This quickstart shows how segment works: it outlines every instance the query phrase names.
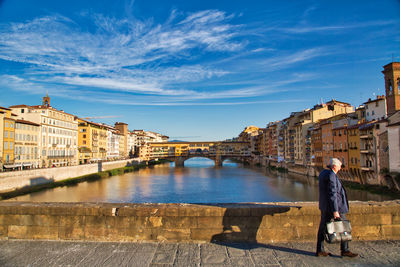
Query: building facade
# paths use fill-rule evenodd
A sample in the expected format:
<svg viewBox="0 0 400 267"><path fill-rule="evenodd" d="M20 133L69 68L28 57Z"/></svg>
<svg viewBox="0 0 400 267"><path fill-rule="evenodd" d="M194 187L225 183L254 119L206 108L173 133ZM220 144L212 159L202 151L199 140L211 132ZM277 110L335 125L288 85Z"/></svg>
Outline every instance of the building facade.
<svg viewBox="0 0 400 267"><path fill-rule="evenodd" d="M31 168L39 168L40 164L39 150L40 132L40 125L29 121L21 120L15 120L15 164L21 166L20 169Z"/></svg>

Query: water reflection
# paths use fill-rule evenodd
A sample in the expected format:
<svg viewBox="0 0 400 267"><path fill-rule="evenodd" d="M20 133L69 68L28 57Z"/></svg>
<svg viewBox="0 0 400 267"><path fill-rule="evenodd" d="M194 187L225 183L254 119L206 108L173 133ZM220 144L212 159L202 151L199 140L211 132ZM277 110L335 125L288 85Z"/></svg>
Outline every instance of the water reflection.
<svg viewBox="0 0 400 267"><path fill-rule="evenodd" d="M318 197L318 186L316 178L293 174L272 173L264 168L246 168L233 162L225 161L223 168L215 168L213 161L206 159L195 159L185 161L185 168L175 168L173 163L153 166L139 171L92 182L86 182L76 185L56 188L19 197L9 200L16 201L57 202L115 202L138 203L222 203L255 202L298 201L316 201ZM378 201L390 199L390 197L372 194L364 191L354 190L348 190L349 200L374 200Z"/></svg>

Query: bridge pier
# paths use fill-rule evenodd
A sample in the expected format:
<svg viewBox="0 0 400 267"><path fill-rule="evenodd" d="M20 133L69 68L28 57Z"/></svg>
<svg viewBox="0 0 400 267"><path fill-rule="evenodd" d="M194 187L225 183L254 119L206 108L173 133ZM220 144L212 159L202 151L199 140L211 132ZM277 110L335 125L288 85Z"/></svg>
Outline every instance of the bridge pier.
<svg viewBox="0 0 400 267"><path fill-rule="evenodd" d="M215 167L222 167L223 160L221 156L216 156L215 161L214 159L215 165Z"/></svg>
<svg viewBox="0 0 400 267"><path fill-rule="evenodd" d="M181 157L176 157L175 160L175 167L184 167L184 163L185 159Z"/></svg>

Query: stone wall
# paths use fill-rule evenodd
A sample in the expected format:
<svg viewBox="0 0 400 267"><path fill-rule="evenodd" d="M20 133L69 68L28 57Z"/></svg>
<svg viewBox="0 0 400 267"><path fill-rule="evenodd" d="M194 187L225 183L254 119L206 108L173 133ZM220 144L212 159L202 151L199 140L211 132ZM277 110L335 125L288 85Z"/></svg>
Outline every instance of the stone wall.
<svg viewBox="0 0 400 267"><path fill-rule="evenodd" d="M122 160L118 161L115 161L81 165L76 166L60 167L55 168L35 169L19 171L5 172L0 172L0 193L4 192L8 192L25 187L30 186L64 180L65 179L81 176L107 170L124 167L128 165L136 164L136 162L131 160Z"/></svg>
<svg viewBox="0 0 400 267"><path fill-rule="evenodd" d="M197 204L142 204L80 203L42 203L12 202L2 201L0 205L0 239L25 239L70 240L118 241L137 241L206 242L220 241L243 242L256 242L263 243L297 241L315 241L319 222L320 213L315 202L297 203ZM353 240L365 240L400 239L400 201L390 201L388 202L351 202L351 212L348 216L352 224Z"/></svg>

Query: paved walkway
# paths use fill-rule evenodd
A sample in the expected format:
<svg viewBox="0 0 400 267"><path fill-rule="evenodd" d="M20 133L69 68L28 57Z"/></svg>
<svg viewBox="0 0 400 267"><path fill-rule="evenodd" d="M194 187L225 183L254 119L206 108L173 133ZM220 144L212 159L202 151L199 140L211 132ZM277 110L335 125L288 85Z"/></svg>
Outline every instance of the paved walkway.
<svg viewBox="0 0 400 267"><path fill-rule="evenodd" d="M339 245L326 245L328 251L334 253L332 257L320 258L313 255L315 243L292 243L263 245L259 244L250 245L246 244L199 244L177 243L149 243L87 242L43 241L32 241L11 240L7 241L0 241L0 266L130 266L150 266L154 267L181 266L187 267L192 266L400 266L400 241L358 242L352 242L351 247L354 252L360 253L359 257L352 259L340 257Z"/></svg>

